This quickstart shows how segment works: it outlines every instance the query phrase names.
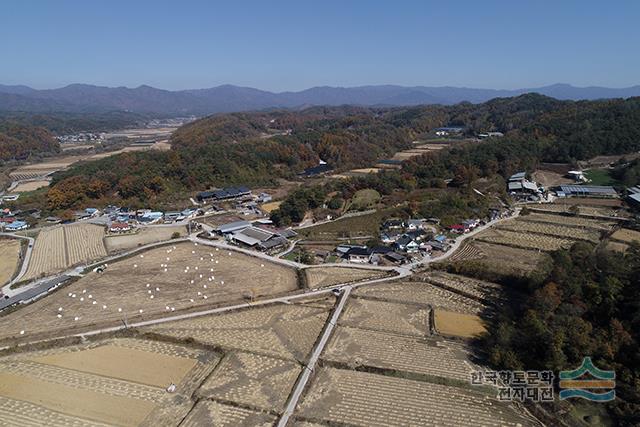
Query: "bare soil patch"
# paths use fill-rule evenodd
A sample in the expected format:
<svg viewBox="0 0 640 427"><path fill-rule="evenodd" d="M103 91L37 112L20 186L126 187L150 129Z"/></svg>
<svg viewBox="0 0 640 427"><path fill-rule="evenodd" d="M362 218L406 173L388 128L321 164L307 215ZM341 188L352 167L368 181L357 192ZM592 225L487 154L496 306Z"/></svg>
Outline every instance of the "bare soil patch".
<svg viewBox="0 0 640 427"><path fill-rule="evenodd" d="M180 226L156 227L144 227L138 230L136 233L108 236L104 239L107 250L110 254L127 251L147 244L165 241L171 239L174 233L179 233L181 237L186 235L187 231L185 226L181 225Z"/></svg>
<svg viewBox="0 0 640 427"><path fill-rule="evenodd" d="M622 228L620 228L614 232L611 236L612 239L627 243L631 243L633 241L640 241L640 232L638 231Z"/></svg>

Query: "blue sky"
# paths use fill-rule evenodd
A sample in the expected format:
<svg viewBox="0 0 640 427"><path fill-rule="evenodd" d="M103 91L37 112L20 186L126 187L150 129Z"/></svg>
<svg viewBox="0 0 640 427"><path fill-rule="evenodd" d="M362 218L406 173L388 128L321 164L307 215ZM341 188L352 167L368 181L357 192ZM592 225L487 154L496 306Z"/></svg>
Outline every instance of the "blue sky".
<svg viewBox="0 0 640 427"><path fill-rule="evenodd" d="M25 84L38 88L51 88L77 82L111 86L136 86L143 84L169 89L200 88L229 83L276 91L297 90L319 85L346 86L388 84L442 86L447 85L507 89L538 86L560 82L582 86L593 85L620 87L640 84L640 2L566 1L333 1L219 1L31 1L4 0L0 15L0 84Z"/></svg>

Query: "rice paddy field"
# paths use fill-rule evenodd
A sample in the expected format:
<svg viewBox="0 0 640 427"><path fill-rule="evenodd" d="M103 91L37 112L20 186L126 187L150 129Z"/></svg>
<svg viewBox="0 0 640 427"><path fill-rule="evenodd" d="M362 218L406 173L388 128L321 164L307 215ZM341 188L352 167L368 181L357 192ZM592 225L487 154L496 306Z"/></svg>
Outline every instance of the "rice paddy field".
<svg viewBox="0 0 640 427"><path fill-rule="evenodd" d="M82 330L129 321L143 320L181 310L242 302L247 296L256 297L289 292L298 288L297 274L294 269L236 252L219 250L187 242L153 249L110 264L103 273L91 272L67 286L31 304L0 318L0 340L18 336L19 331L25 331L25 337L49 336L71 330Z"/></svg>
<svg viewBox="0 0 640 427"><path fill-rule="evenodd" d="M326 299L305 301L293 304L277 304L217 315L205 316L192 319L155 325L143 328L142 331L162 336L183 340L188 339L204 345L214 346L229 351L248 352L265 356L302 362L306 361L313 346L323 328L335 301L332 297Z"/></svg>
<svg viewBox="0 0 640 427"><path fill-rule="evenodd" d="M483 334L487 331L482 320L476 315L458 313L437 309L434 311L435 327L438 332L443 335L465 338L472 338L477 337Z"/></svg>
<svg viewBox="0 0 640 427"><path fill-rule="evenodd" d="M388 271L382 270L363 269L347 267L313 267L304 269L304 274L306 275L307 287L312 289L328 287L333 285L358 282L386 277L392 275Z"/></svg>
<svg viewBox="0 0 640 427"><path fill-rule="evenodd" d="M182 225L176 226L148 227L141 227L136 232L117 235L112 235L106 236L104 240L106 248L109 254L124 252L147 244L165 241L171 239L174 233L179 233L180 236L185 236L187 233L186 227Z"/></svg>
<svg viewBox="0 0 640 427"><path fill-rule="evenodd" d="M257 354L233 351L226 354L213 375L206 380L197 392L199 398L231 402L259 408L268 411L282 412L287 398L303 368L299 364L291 360L275 358Z"/></svg>
<svg viewBox="0 0 640 427"><path fill-rule="evenodd" d="M0 425L33 425L66 426L73 425L128 426L147 425L170 426L177 425L191 408L190 396L211 371L220 358L216 353L188 348L179 345L127 338L117 338L81 345L15 354L0 358ZM166 388L173 383L176 387L175 393L167 393Z"/></svg>
<svg viewBox="0 0 640 427"><path fill-rule="evenodd" d="M640 242L640 231L633 230L629 229L621 228L615 231L610 237L614 240L626 243L630 243L634 241Z"/></svg>
<svg viewBox="0 0 640 427"><path fill-rule="evenodd" d="M519 413L513 406L499 402L495 399L474 391L456 387L349 370L330 368L323 368L318 374L311 388L303 400L299 410L299 417L305 420L342 425L387 426L427 425L486 426L529 426L533 424Z"/></svg>
<svg viewBox="0 0 640 427"><path fill-rule="evenodd" d="M104 230L102 226L90 224L71 224L69 225L49 227L42 229L36 239L30 261L23 280L30 280L60 272L73 266L93 261L108 256L103 242Z"/></svg>
<svg viewBox="0 0 640 427"><path fill-rule="evenodd" d="M10 281L17 270L19 265L19 260L21 249L21 245L19 240L13 239L0 238L0 287Z"/></svg>

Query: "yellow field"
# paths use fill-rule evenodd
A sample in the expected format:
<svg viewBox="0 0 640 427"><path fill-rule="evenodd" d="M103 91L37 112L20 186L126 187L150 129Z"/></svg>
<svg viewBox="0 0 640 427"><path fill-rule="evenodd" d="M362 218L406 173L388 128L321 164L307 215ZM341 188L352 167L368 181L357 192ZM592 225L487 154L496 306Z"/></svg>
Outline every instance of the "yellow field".
<svg viewBox="0 0 640 427"><path fill-rule="evenodd" d="M449 335L466 338L472 338L486 332L486 329L482 321L479 316L470 314L465 314L435 309L435 326L438 331L444 335Z"/></svg>
<svg viewBox="0 0 640 427"><path fill-rule="evenodd" d="M36 362L89 373L116 378L159 387L165 387L171 383L179 383L190 370L194 368L196 364L195 360L119 346L106 345L82 351L48 355L32 359Z"/></svg>
<svg viewBox="0 0 640 427"><path fill-rule="evenodd" d="M17 269L20 251L20 243L18 240L10 239L0 239L0 286L10 281Z"/></svg>
<svg viewBox="0 0 640 427"><path fill-rule="evenodd" d="M30 402L55 411L90 420L122 426L139 425L155 406L152 402L134 401L126 398L85 390L80 390L69 386L47 382L39 379L6 373L0 373L0 395L11 399Z"/></svg>
<svg viewBox="0 0 640 427"><path fill-rule="evenodd" d="M278 208L282 202L283 201L273 201L275 202L271 202L263 204L262 204L260 208L265 212L269 213Z"/></svg>
<svg viewBox="0 0 640 427"><path fill-rule="evenodd" d="M215 367L219 359L218 354L172 344L144 340L119 338L95 343L13 354L0 358L0 425L33 426L41 425L54 426L79 426L83 425L136 426L140 425L167 426L177 425L187 414L191 406L190 396ZM176 386L175 393L166 393L166 387L173 382Z"/></svg>

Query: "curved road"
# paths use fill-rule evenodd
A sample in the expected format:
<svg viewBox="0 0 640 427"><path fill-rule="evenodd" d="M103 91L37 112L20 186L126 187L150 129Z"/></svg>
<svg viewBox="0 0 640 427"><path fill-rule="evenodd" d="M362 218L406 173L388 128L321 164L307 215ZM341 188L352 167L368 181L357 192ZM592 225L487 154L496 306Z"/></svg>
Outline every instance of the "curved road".
<svg viewBox="0 0 640 427"><path fill-rule="evenodd" d="M0 236L4 236L18 239L27 240L28 244L27 249L24 256L20 270L16 276L12 280L2 287L1 292L9 297L13 296L16 292L10 288L13 284L19 281L23 277L27 270L33 249L35 239L28 237L13 234L9 233L0 233Z"/></svg>

